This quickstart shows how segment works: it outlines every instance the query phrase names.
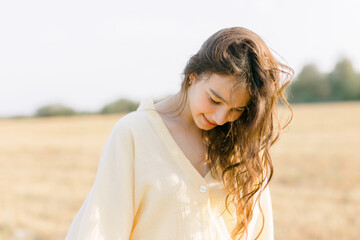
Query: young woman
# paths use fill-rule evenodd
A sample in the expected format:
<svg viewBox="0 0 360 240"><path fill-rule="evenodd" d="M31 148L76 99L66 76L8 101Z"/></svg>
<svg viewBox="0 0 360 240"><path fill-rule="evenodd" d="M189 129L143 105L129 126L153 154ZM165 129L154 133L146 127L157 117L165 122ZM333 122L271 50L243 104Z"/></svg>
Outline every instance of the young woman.
<svg viewBox="0 0 360 240"><path fill-rule="evenodd" d="M144 99L137 110L126 115L117 122L104 148L99 165L95 183L69 229L66 239L109 240L206 240L245 239L273 239L273 224L271 203L268 185L273 173L273 166L269 153L269 149L277 139L282 128L279 122L277 111L278 100L282 99L292 112L283 92L293 75L292 69L278 62L260 37L251 31L244 28L236 27L221 30L212 35L202 46L198 53L191 57L185 68L180 92L155 104L151 99Z"/></svg>

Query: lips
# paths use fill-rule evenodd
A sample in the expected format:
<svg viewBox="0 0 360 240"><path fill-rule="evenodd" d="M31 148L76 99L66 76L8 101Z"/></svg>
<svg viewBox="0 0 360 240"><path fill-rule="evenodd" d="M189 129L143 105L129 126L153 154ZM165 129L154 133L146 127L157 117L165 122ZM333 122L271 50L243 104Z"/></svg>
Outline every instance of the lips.
<svg viewBox="0 0 360 240"><path fill-rule="evenodd" d="M212 123L207 119L205 115L203 115L205 121L208 125L212 126L216 126L217 124Z"/></svg>

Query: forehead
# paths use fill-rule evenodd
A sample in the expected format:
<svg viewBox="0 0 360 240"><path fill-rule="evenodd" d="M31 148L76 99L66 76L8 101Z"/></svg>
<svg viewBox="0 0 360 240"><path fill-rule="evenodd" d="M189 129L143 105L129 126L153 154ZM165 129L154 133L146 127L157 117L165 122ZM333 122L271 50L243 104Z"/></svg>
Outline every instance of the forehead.
<svg viewBox="0 0 360 240"><path fill-rule="evenodd" d="M209 75L205 77L204 82L205 88L210 91L210 88L218 93L227 101L231 104L237 105L247 103L250 99L250 94L245 82L246 81L241 81L237 80L232 76L223 75L213 73L213 74Z"/></svg>

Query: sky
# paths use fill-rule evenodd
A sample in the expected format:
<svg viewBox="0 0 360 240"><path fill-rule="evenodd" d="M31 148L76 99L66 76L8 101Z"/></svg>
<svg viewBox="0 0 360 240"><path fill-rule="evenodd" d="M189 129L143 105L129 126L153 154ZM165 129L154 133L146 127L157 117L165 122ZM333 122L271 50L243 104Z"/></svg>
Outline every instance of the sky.
<svg viewBox="0 0 360 240"><path fill-rule="evenodd" d="M156 99L179 92L182 72L188 59L199 50L200 46L211 35L222 28L241 26L250 29L262 37L270 48L274 50L278 59L292 67L298 74L305 64L314 63L324 72L330 72L339 59L346 57L351 60L356 70L360 71L360 2L356 0L230 0L219 1L209 0L187 0L177 1L155 0L150 1L68 0L57 1L17 0L17 1L0 1L0 117L34 114L39 107L54 103L61 103L79 111L98 111L105 105L123 97L137 101L149 97Z"/></svg>

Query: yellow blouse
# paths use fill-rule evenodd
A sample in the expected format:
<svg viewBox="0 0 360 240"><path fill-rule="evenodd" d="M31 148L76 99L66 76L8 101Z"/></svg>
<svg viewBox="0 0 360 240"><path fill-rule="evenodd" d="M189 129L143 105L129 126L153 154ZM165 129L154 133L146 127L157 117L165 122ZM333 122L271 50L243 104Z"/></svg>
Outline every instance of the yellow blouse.
<svg viewBox="0 0 360 240"><path fill-rule="evenodd" d="M204 178L200 174L186 157L174 140L162 119L155 109L152 99L145 99L141 103L137 111L127 114L118 121L106 143L101 156L95 181L92 188L74 219L66 236L66 240L192 240L224 240L231 239L230 234L236 223L235 214L231 215L225 208L225 202L226 192L222 183L214 180L210 172ZM262 195L261 204L265 217L265 227L259 239L273 240L273 223L272 210L269 190L267 187ZM255 238L259 231L262 224L262 218L258 207L255 207L253 218L248 227L248 235L246 240Z"/></svg>

